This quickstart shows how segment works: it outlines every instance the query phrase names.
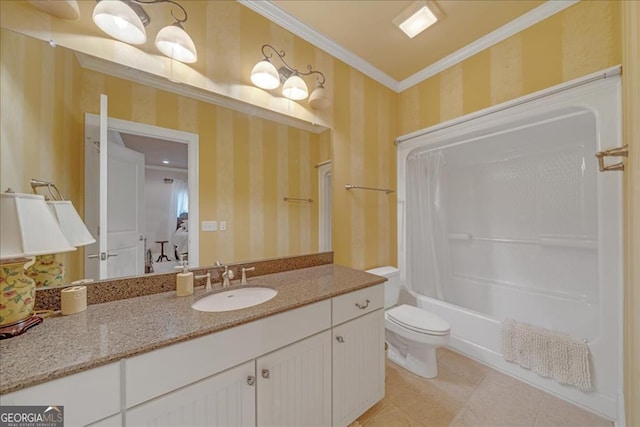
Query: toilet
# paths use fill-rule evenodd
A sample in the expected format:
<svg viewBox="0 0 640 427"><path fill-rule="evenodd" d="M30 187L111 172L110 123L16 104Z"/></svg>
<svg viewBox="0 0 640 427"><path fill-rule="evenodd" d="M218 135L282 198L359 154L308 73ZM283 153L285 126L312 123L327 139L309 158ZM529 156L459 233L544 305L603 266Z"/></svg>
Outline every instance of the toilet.
<svg viewBox="0 0 640 427"><path fill-rule="evenodd" d="M450 336L450 327L449 323L432 313L410 305L397 305L400 288L399 271L396 267L387 266L368 270L366 272L387 278L385 285L385 338L389 346L388 356L391 361L424 378L435 378L437 374L436 348L448 344Z"/></svg>

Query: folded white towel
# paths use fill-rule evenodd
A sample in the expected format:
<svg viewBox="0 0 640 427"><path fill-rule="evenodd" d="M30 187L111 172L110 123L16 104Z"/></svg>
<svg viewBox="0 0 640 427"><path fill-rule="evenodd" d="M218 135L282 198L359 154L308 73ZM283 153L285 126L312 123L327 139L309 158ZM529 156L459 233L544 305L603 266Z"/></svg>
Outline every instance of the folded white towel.
<svg viewBox="0 0 640 427"><path fill-rule="evenodd" d="M590 372L589 349L587 344L567 334L538 327L511 319L505 319L502 324L503 356L507 361L516 363L545 377L551 377L561 383L574 386L584 391L591 391L591 377Z"/></svg>

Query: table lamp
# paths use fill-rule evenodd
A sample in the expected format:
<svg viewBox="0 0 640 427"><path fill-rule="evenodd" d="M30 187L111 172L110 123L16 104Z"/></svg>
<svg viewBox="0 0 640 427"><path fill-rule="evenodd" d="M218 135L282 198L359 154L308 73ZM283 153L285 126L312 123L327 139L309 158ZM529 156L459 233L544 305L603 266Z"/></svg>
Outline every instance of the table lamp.
<svg viewBox="0 0 640 427"><path fill-rule="evenodd" d="M68 241L47 205L43 196L12 192L10 189L0 195L0 339L18 335L41 322L41 318L32 314L35 301L35 282L24 274L24 265L30 261L29 257L40 255L65 252L76 250Z"/></svg>
<svg viewBox="0 0 640 427"><path fill-rule="evenodd" d="M40 187L47 187L51 195L55 200L47 200L47 204L54 216L67 240L72 246L77 247L87 245L95 242L95 240L82 220L71 202L63 199L62 195L53 183L34 179L31 179L31 185L34 191ZM47 286L60 286L65 284L64 279L64 264L56 259L56 254L37 255L35 262L26 271L27 276L34 280L37 288Z"/></svg>

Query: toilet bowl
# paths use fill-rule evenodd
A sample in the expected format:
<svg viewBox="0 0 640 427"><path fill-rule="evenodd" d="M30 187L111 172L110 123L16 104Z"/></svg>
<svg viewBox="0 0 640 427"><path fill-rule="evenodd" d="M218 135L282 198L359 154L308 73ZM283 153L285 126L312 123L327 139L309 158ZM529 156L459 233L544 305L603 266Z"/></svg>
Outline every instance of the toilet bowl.
<svg viewBox="0 0 640 427"><path fill-rule="evenodd" d="M399 272L395 267L380 267L366 272L374 274L387 278L385 285L385 337L389 347L388 356L391 361L424 378L436 378L437 372L436 348L448 344L450 336L450 324L435 314L407 304L396 306L400 289Z"/></svg>

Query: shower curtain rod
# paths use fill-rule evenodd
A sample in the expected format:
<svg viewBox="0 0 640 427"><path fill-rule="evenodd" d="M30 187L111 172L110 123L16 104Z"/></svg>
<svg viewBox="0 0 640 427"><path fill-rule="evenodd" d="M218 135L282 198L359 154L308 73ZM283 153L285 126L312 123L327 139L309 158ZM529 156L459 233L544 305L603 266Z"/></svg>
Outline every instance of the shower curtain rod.
<svg viewBox="0 0 640 427"><path fill-rule="evenodd" d="M452 120L396 138L393 144L397 146L406 141L461 124L479 118L533 101L590 83L607 78L616 77L622 75L622 66L614 66L601 71L560 84L514 100L505 102Z"/></svg>

